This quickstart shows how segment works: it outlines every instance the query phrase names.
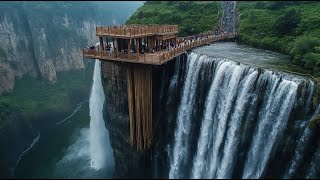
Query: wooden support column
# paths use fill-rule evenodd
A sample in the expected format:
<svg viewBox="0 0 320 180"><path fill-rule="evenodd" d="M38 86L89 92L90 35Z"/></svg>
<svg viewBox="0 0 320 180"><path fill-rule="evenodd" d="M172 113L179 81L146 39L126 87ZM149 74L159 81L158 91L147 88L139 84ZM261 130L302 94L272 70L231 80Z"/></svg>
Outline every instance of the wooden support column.
<svg viewBox="0 0 320 180"><path fill-rule="evenodd" d="M133 147L136 143L136 136L135 130L136 132L135 121L135 110L134 103L135 105L134 86L134 80L133 71L130 65L127 68L127 86L128 104L129 115L130 125L130 143ZM129 42L130 44L130 40L129 38ZM128 55L130 54L128 51Z"/></svg>
<svg viewBox="0 0 320 180"><path fill-rule="evenodd" d="M155 40L155 46L158 46L159 47L158 43L159 45L159 43L157 39L155 37L154 42ZM154 50L157 51L158 51L158 49Z"/></svg>
<svg viewBox="0 0 320 180"><path fill-rule="evenodd" d="M155 38L153 36L151 39L151 46L154 50L155 46Z"/></svg>
<svg viewBox="0 0 320 180"><path fill-rule="evenodd" d="M146 150L150 148L152 143L152 134L153 129L152 124L152 66L148 65L136 65L130 64L127 69L127 78L128 104L130 123L130 141L131 145L135 147L138 150Z"/></svg>
<svg viewBox="0 0 320 180"><path fill-rule="evenodd" d="M137 54L137 62L139 59L139 48L140 42L140 38L137 38L136 40Z"/></svg>
<svg viewBox="0 0 320 180"><path fill-rule="evenodd" d="M131 39L128 39L128 59L130 59L130 49Z"/></svg>
<svg viewBox="0 0 320 180"><path fill-rule="evenodd" d="M118 57L120 53L118 52L120 52L121 44L121 39L119 38L116 39L117 45L116 43L117 49L117 57Z"/></svg>
<svg viewBox="0 0 320 180"><path fill-rule="evenodd" d="M118 42L117 38L114 38L115 41L114 42L115 46L114 44L114 49L115 57L118 57Z"/></svg>
<svg viewBox="0 0 320 180"><path fill-rule="evenodd" d="M100 55L102 58L103 53L102 55L103 51L103 37L99 37L100 41Z"/></svg>
<svg viewBox="0 0 320 180"><path fill-rule="evenodd" d="M124 47L123 44L124 39L121 39L121 47L120 51L121 53Z"/></svg>
<svg viewBox="0 0 320 180"><path fill-rule="evenodd" d="M175 44L177 47L177 37L175 35Z"/></svg>
<svg viewBox="0 0 320 180"><path fill-rule="evenodd" d="M112 38L113 48L113 52L115 48L114 38Z"/></svg>
<svg viewBox="0 0 320 180"><path fill-rule="evenodd" d="M149 45L149 41L150 37L146 37L145 40L146 40L145 43L145 49L149 49L150 51Z"/></svg>
<svg viewBox="0 0 320 180"><path fill-rule="evenodd" d="M103 37L99 37L100 43L100 49L103 50L104 49L103 42Z"/></svg>

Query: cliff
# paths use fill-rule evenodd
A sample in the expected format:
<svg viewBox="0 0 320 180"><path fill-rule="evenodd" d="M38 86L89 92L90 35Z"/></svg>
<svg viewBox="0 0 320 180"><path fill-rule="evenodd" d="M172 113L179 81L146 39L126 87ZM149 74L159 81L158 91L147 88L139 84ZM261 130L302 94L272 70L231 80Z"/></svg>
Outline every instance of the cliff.
<svg viewBox="0 0 320 180"><path fill-rule="evenodd" d="M7 91L11 91L14 87L14 79L19 78L26 74L36 77L39 76L52 83L55 83L57 79L57 72L75 69L85 69L82 54L82 49L88 45L94 44L98 41L95 35L95 27L99 25L104 25L112 23L118 23L125 20L129 14L133 12L136 5L130 4L120 9L126 13L119 14L116 10L114 2L52 2L48 3L44 2L1 2L0 7L0 94Z"/></svg>
<svg viewBox="0 0 320 180"><path fill-rule="evenodd" d="M4 145L1 149L0 177L4 178L13 177L13 170L20 156L33 142L39 132L44 131L43 127L55 125L55 121L60 120L70 114L78 103L88 99L92 82L93 64L91 60L83 60L82 49L89 44L97 42L95 34L95 26L116 23L122 23L140 4L136 2L128 3L120 8L119 7L122 2L0 2L0 9L0 123L0 142Z"/></svg>
<svg viewBox="0 0 320 180"><path fill-rule="evenodd" d="M128 108L127 83L127 71L126 67L121 64L113 62L107 62L103 61L101 64L102 80L105 96L106 98L104 106L104 118L106 122L106 126L108 129L111 143L116 164L115 171L115 177L149 177L144 173L152 173L146 169L151 166L150 157L150 153L146 153L137 151L130 144L129 113Z"/></svg>
<svg viewBox="0 0 320 180"><path fill-rule="evenodd" d="M127 66L121 63L116 62L102 61L101 65L102 81L106 100L105 101L103 113L104 113L104 117L109 133L115 159L115 178L150 178L155 177L168 178L166 173L168 170L168 166L167 145L173 137L173 133L178 99L171 99L167 105L168 97L166 93L177 95L175 98L179 98L180 91L179 89L182 83L180 83L169 91L170 83L175 68L180 68L180 63L184 63L183 58L186 58L186 54L177 57L178 60L168 62L168 63L160 67L153 67L152 72L152 79L153 83L152 88L152 124L153 128L152 133L153 138L151 148L147 150L136 150L135 146L131 146L130 141L130 122L128 105L127 82ZM182 81L183 76L183 72L181 72L181 76L177 77L178 81ZM174 61L180 61L177 63Z"/></svg>

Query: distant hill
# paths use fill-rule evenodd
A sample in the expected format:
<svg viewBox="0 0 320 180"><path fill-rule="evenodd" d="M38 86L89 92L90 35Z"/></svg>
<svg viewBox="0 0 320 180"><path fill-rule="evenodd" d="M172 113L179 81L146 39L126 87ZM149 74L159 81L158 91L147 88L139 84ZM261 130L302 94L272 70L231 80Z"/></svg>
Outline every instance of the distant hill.
<svg viewBox="0 0 320 180"><path fill-rule="evenodd" d="M179 32L178 36L186 36L200 33L212 30L217 24L219 19L218 15L222 13L222 6L221 2L217 1L147 1L130 17L126 24L179 24Z"/></svg>
<svg viewBox="0 0 320 180"><path fill-rule="evenodd" d="M240 12L239 40L243 43L256 47L277 51L291 55L294 63L300 65L300 66L309 70L310 74L320 77L320 2L304 1L260 1L258 2L239 2L238 5Z"/></svg>

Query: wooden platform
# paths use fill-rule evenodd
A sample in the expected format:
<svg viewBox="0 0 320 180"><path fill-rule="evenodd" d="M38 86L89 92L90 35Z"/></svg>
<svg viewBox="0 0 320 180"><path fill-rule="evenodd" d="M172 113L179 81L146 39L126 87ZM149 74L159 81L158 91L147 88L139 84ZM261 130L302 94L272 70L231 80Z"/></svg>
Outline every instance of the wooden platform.
<svg viewBox="0 0 320 180"><path fill-rule="evenodd" d="M111 61L126 62L120 66L126 68L127 80L128 107L130 124L130 144L138 150L144 151L149 149L152 145L154 134L152 116L152 81L153 65L161 65L169 61L193 48L234 37L234 34L227 34L214 36L212 32L179 38L177 37L178 29L178 25L123 25L119 26L96 27L96 35L99 36L100 46L95 46L91 45L92 49L86 48L83 49L83 56L92 59L98 59L104 61ZM138 53L130 53L130 51L136 52ZM142 53L143 50L147 52Z"/></svg>
<svg viewBox="0 0 320 180"><path fill-rule="evenodd" d="M139 57L137 53L130 53L130 57L128 54L116 53L118 54L112 53L112 54L108 51L105 50L101 51L95 50L83 49L83 56L92 59L97 59L111 61L116 61L134 63L144 64L157 65L161 65L169 61L183 53L188 50L193 48L214 42L223 40L231 38L233 38L233 37L234 36L231 34L227 35L209 36L208 38L198 39L198 40L184 45L176 48L172 48L172 49L168 51L168 50L157 51L153 53L145 53L143 54L139 53Z"/></svg>

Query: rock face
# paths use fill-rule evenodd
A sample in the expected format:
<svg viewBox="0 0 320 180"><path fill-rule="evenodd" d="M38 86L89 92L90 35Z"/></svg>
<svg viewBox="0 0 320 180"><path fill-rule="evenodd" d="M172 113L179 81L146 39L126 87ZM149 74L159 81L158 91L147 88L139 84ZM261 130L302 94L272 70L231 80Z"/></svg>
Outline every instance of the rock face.
<svg viewBox="0 0 320 180"><path fill-rule="evenodd" d="M129 177L134 177L136 178L150 176L150 171L146 170L150 168L150 152L140 152L131 147L130 142L130 137L128 105L127 86L127 75L126 68L123 64L115 62L106 62L104 60L101 64L102 80L103 85L106 98L104 108L104 118L106 122L106 127L108 128L109 132L110 139L116 164L114 177L118 178ZM145 174L149 172L149 175Z"/></svg>
<svg viewBox="0 0 320 180"><path fill-rule="evenodd" d="M175 66L179 67L180 60L187 57L185 53L176 60L171 61L164 65L153 68L153 88L152 97L153 137L151 148L146 151L138 151L130 145L130 123L128 106L127 83L127 67L124 63L105 61L101 62L102 81L106 98L104 106L104 119L109 132L110 139L116 164L114 178L167 178L168 164L167 145L173 137L173 133L175 121L175 117L177 109L177 105L178 99L168 99L167 93L169 92L170 83L170 79L172 78ZM175 92L170 92L172 94L180 94L180 87L170 89ZM178 81L182 81L182 78L178 76ZM179 98L178 95L173 98ZM179 61L178 64L174 61Z"/></svg>
<svg viewBox="0 0 320 180"><path fill-rule="evenodd" d="M82 49L88 45L98 42L96 35L95 28L97 26L123 23L138 7L142 5L142 2L90 2L85 2L0 2L0 94L4 92L12 90L14 86L14 77L20 77L27 74L33 77L43 77L44 79L54 83L57 78L56 73L60 71L66 71L74 69L81 69L85 68L82 55Z"/></svg>
<svg viewBox="0 0 320 180"><path fill-rule="evenodd" d="M123 23L127 18L127 16L134 12L142 3L132 2L126 2L121 5L122 2L19 2L0 2L0 94L14 90L14 81L25 75L42 78L46 81L53 83L57 80L57 72L85 68L84 61L86 63L90 60L83 60L82 49L88 45L98 42L95 32L95 27L101 25L105 26L114 23ZM30 119L26 117L19 107L11 107L9 102L8 107L4 106L2 101L0 104L0 143L5 146L0 147L0 178L14 178L13 171L19 157L34 141L41 129L40 123L46 124L48 121L47 112L34 112L40 116L36 119ZM57 112L52 112L55 116L57 116ZM73 95L79 94L76 90ZM122 9L117 9L120 5Z"/></svg>
<svg viewBox="0 0 320 180"><path fill-rule="evenodd" d="M6 63L1 63L0 66L0 75L1 73L0 80L0 93L1 93L7 90L12 90L14 85L14 74L12 70L8 64Z"/></svg>
<svg viewBox="0 0 320 180"><path fill-rule="evenodd" d="M27 74L33 77L39 76L53 83L57 80L56 72L62 71L66 71L74 69L82 69L85 67L83 61L82 52L82 48L92 43L93 44L98 41L94 31L97 24L105 24L105 22L97 21L94 16L87 15L79 18L63 6L54 7L55 3L42 5L38 2L29 3L7 2L0 4L0 94L12 90L14 86L14 81L15 77L20 77ZM92 6L87 8L93 11ZM57 14L55 10L62 13ZM74 4L76 7L78 4Z"/></svg>

